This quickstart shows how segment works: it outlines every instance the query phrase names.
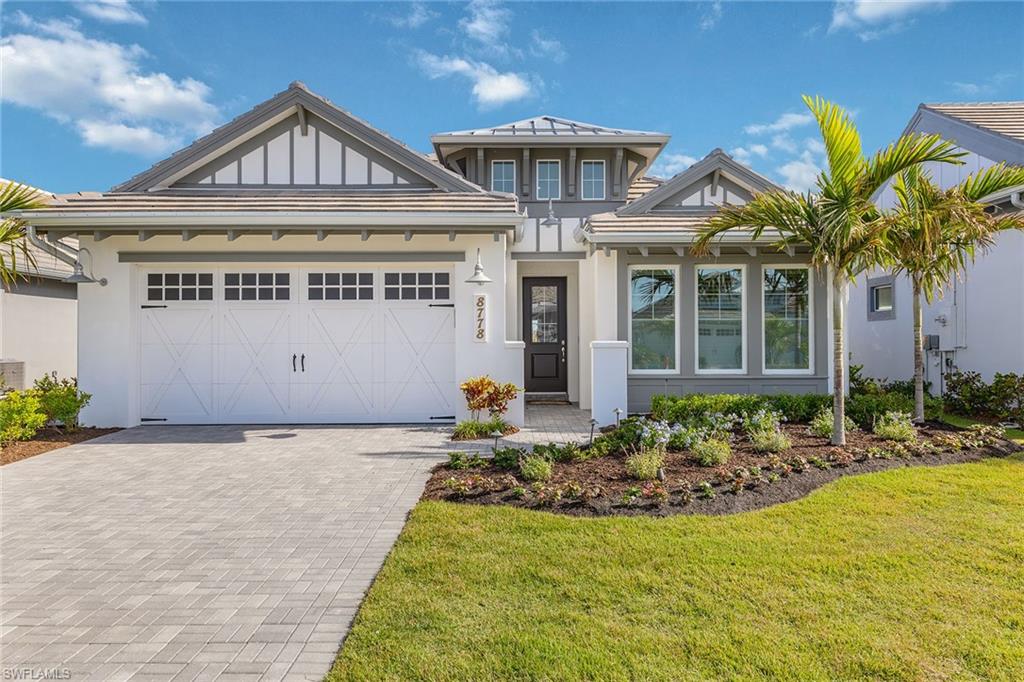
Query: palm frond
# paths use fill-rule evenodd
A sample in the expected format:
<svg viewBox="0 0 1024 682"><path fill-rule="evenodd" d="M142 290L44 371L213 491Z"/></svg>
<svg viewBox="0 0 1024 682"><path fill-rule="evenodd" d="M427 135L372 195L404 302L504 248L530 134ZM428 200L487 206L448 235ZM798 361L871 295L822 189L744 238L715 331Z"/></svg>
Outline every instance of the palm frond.
<svg viewBox="0 0 1024 682"><path fill-rule="evenodd" d="M1000 163L974 173L957 186L957 190L969 201L978 201L994 193L1024 184L1024 167L1018 166L1012 166Z"/></svg>
<svg viewBox="0 0 1024 682"><path fill-rule="evenodd" d="M863 176L859 179L858 194L864 197L870 197L887 182L904 171L927 162L936 162L962 164L961 158L967 153L959 150L952 142L944 140L938 135L911 134L903 136L878 152L866 161Z"/></svg>
<svg viewBox="0 0 1024 682"><path fill-rule="evenodd" d="M802 99L814 116L819 126L828 161L828 175L836 184L837 189L848 187L859 174L863 159L861 140L857 129L848 113L838 105L818 96L812 98L804 94Z"/></svg>

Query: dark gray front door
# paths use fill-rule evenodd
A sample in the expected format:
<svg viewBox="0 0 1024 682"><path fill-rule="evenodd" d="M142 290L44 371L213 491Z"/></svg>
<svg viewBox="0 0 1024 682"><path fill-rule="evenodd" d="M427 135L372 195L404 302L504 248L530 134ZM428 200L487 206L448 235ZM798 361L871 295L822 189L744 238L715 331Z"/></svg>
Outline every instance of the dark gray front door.
<svg viewBox="0 0 1024 682"><path fill-rule="evenodd" d="M523 278L523 332L525 344L525 388L527 392L567 392L567 338L566 281L565 277Z"/></svg>

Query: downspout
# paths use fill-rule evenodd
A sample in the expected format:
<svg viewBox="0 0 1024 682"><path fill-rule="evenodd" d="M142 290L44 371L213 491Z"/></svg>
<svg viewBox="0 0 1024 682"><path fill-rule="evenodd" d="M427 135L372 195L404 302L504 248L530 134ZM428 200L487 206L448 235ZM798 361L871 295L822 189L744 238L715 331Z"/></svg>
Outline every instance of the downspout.
<svg viewBox="0 0 1024 682"><path fill-rule="evenodd" d="M1021 199L1021 192L1012 192L1009 197L1010 203L1015 207L1019 209L1024 209L1024 200Z"/></svg>
<svg viewBox="0 0 1024 682"><path fill-rule="evenodd" d="M33 225L26 225L26 236L29 242L41 250L53 256L59 260L74 267L79 261L77 257L78 250L59 242L55 242L61 246L59 247L54 245L45 240L39 238Z"/></svg>

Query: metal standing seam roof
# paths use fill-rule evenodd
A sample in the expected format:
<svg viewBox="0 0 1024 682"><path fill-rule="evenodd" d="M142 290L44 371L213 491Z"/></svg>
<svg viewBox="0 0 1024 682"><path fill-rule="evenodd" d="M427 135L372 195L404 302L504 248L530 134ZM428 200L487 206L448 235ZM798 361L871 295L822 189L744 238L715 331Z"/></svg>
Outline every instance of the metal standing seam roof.
<svg viewBox="0 0 1024 682"><path fill-rule="evenodd" d="M921 108L956 119L967 124L993 132L1024 143L1024 101L1008 101L1006 102L947 103L922 103Z"/></svg>
<svg viewBox="0 0 1024 682"><path fill-rule="evenodd" d="M559 137L586 137L647 136L654 138L668 137L664 133L613 128L574 120L545 115L521 120L492 127L459 131L454 131L435 134L434 138L469 136L490 137L522 137L526 136Z"/></svg>
<svg viewBox="0 0 1024 682"><path fill-rule="evenodd" d="M518 201L513 195L493 194L478 192L455 192L429 191L425 192L351 193L342 194L296 193L236 195L209 194L105 193L81 193L55 196L48 206L25 213L26 217L33 216L131 212L302 212L315 213L319 212L444 213L504 213L519 214Z"/></svg>

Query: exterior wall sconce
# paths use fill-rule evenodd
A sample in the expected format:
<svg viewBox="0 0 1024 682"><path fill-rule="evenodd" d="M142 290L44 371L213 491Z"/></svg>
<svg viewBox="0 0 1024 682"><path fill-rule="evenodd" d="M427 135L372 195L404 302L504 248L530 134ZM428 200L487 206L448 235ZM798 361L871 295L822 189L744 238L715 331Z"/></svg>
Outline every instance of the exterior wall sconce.
<svg viewBox="0 0 1024 682"><path fill-rule="evenodd" d="M91 251L84 247L78 248L79 256L75 261L73 265L73 273L62 280L62 282L72 284L86 284L97 283L101 286L105 286L109 283L106 278L96 279L90 267L90 275L85 274L82 262L80 257L82 252L87 253L91 261L92 257Z"/></svg>
<svg viewBox="0 0 1024 682"><path fill-rule="evenodd" d="M465 281L466 283L483 285L481 284L491 283L492 279L486 276L484 272L481 260L481 252L479 248L477 250L477 259L474 268L474 274Z"/></svg>

